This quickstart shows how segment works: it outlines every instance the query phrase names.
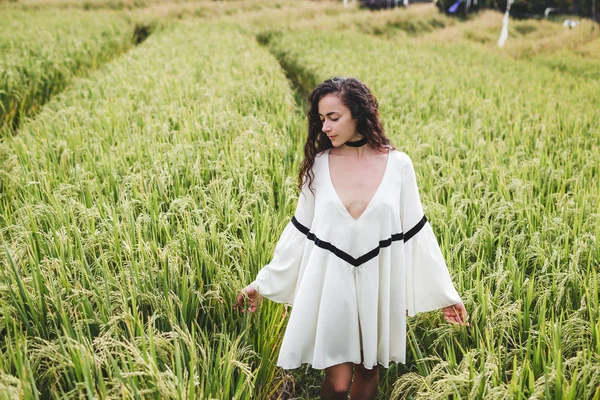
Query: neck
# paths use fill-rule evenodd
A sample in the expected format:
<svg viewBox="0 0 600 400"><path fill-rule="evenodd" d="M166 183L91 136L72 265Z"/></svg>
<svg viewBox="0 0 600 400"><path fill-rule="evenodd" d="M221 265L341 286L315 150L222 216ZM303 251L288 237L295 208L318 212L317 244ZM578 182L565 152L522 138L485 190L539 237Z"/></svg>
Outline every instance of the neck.
<svg viewBox="0 0 600 400"><path fill-rule="evenodd" d="M361 147L367 144L367 140L365 137L359 138L361 139L351 141L351 140L346 141L345 144L347 146L357 148L357 147Z"/></svg>
<svg viewBox="0 0 600 400"><path fill-rule="evenodd" d="M345 144L337 148L334 147L334 153L355 158L361 158L371 153L373 149L368 143L359 147L353 147ZM352 138L349 142L355 142L363 138Z"/></svg>

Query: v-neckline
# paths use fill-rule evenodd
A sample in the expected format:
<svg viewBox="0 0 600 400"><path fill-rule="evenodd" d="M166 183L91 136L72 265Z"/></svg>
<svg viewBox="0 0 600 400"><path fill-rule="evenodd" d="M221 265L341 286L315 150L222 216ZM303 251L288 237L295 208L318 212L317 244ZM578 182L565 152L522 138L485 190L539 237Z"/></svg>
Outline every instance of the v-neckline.
<svg viewBox="0 0 600 400"><path fill-rule="evenodd" d="M390 147L388 150L385 169L383 175L379 184L377 188L363 211L358 218L354 218L343 203L336 190L332 180L330 168L329 157L331 148L327 150L326 167L328 178L328 180L335 197L347 216L355 222L361 221L361 219L367 212L371 207L371 206L382 187L388 174L391 153L392 149Z"/></svg>

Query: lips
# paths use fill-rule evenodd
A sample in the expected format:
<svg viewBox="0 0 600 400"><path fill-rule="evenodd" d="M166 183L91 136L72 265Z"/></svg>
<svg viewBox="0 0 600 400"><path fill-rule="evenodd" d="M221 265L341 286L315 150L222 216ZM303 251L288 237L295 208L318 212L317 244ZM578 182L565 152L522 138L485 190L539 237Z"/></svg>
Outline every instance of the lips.
<svg viewBox="0 0 600 400"><path fill-rule="evenodd" d="M338 136L329 136L330 140Z"/></svg>

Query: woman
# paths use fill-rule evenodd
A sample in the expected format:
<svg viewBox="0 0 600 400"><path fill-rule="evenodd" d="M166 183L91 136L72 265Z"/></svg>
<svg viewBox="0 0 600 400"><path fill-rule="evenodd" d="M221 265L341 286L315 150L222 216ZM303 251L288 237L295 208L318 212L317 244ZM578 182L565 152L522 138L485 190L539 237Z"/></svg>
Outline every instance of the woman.
<svg viewBox="0 0 600 400"><path fill-rule="evenodd" d="M405 363L406 343L406 316L441 308L448 322L468 325L465 307L453 285L438 244L423 211L411 159L390 145L379 119L377 101L368 88L357 79L336 77L322 83L311 93L308 120L308 135L298 181L300 195L295 213L280 237L271 262L260 270L255 281L239 292L237 307L244 308L244 299L249 300L249 311L255 311L259 295L293 306L276 365L290 370L308 362L316 369L325 369L325 379L320 390L322 399L346 399L349 386L351 399L372 399L376 397L379 378L377 364L388 367L390 361Z"/></svg>

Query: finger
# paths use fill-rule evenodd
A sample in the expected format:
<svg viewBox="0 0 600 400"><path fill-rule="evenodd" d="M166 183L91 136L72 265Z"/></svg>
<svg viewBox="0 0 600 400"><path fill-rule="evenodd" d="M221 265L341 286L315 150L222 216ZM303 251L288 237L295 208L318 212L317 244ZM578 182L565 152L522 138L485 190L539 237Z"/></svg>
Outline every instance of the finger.
<svg viewBox="0 0 600 400"><path fill-rule="evenodd" d="M463 320L464 320L466 326L470 326L468 319L469 319L468 317L468 313Z"/></svg>
<svg viewBox="0 0 600 400"><path fill-rule="evenodd" d="M469 322L464 318L460 317L459 316L460 322L460 324L464 326L470 326Z"/></svg>
<svg viewBox="0 0 600 400"><path fill-rule="evenodd" d="M446 322L451 323L449 324L454 324L457 322L455 321L451 318L447 317L446 319L445 317Z"/></svg>

